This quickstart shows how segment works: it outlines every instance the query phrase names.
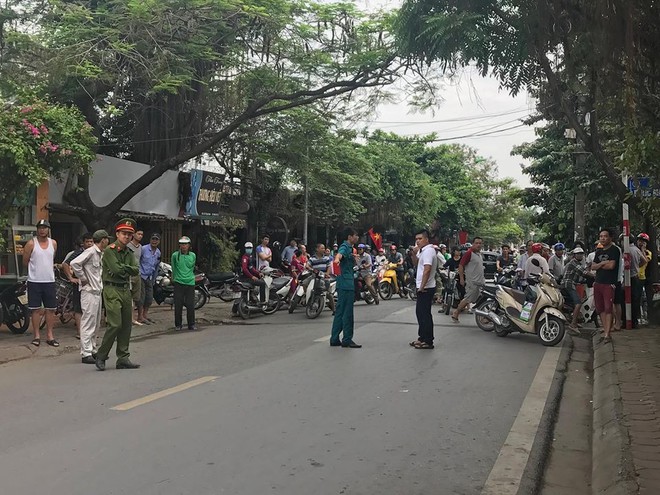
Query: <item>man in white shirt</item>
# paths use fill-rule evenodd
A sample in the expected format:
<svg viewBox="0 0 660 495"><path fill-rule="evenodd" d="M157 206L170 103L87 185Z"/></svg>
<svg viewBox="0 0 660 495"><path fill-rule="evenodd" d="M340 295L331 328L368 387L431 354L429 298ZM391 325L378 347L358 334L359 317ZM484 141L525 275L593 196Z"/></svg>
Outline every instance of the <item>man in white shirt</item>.
<svg viewBox="0 0 660 495"><path fill-rule="evenodd" d="M257 269L260 271L265 268L269 267L272 260L272 250L268 247L269 241L269 235L264 235L261 244L256 248L257 260Z"/></svg>
<svg viewBox="0 0 660 495"><path fill-rule="evenodd" d="M96 333L100 327L102 315L102 292L103 288L101 262L103 251L107 246L109 241L109 234L103 230L99 230L93 233L94 245L86 249L77 257L70 262L70 266L79 282L80 286L82 313L80 329L81 360L83 364L95 364L97 347L96 342Z"/></svg>
<svg viewBox="0 0 660 495"><path fill-rule="evenodd" d="M417 233L415 237L416 245L412 253L413 263L417 265L416 278L417 297L416 304L416 314L419 326L418 331L418 339L409 344L416 349L434 349L434 343L433 321L432 317L431 308L436 285L435 276L438 261L434 247L429 242L429 230L423 229Z"/></svg>

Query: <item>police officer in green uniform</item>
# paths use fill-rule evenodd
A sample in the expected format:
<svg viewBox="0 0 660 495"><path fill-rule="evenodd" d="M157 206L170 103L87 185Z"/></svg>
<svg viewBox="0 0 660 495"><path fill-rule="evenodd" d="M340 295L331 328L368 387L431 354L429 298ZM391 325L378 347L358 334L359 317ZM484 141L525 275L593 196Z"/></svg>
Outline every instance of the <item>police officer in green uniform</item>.
<svg viewBox="0 0 660 495"><path fill-rule="evenodd" d="M338 299L332 327L330 342L330 346L340 346L346 348L361 348L362 346L353 342L354 324L354 300L355 296L354 273L354 268L357 256L353 252L353 246L358 240L358 235L356 229L347 229L346 234L346 239L339 248L334 261L339 264L341 273L336 280L336 284ZM340 341L340 335L343 331L343 337Z"/></svg>
<svg viewBox="0 0 660 495"><path fill-rule="evenodd" d="M105 371L105 364L113 344L116 340L117 369L137 369L141 365L133 363L129 360L129 343L132 327L132 308L133 304L130 287L130 278L139 274L139 268L132 253L127 246L135 230L135 220L126 217L115 225L116 241L108 246L103 252L102 261L103 301L105 306L107 326L102 343L97 353L96 360L96 368L101 371Z"/></svg>

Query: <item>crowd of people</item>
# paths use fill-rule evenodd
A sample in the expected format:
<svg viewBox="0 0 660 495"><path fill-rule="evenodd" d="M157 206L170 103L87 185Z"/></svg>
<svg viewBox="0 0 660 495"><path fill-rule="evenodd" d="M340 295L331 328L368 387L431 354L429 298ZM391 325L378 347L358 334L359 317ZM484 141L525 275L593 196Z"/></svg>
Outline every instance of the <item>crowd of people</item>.
<svg viewBox="0 0 660 495"><path fill-rule="evenodd" d="M137 369L140 365L130 361L129 343L132 325L150 325L156 323L148 314L153 301L154 286L161 261L160 234L153 233L148 244L142 245L144 233L132 218L125 218L115 225L115 239L111 244L109 233L104 230L83 234L76 249L67 254L61 266L63 275L74 287L72 294L73 310L80 340L81 360L83 364L93 364L103 372L112 347L116 344L116 369ZM23 253L23 262L27 269L27 295L34 337L31 344L38 348L41 344L41 321L45 319L46 345L60 347L53 330L58 302L54 265L57 242L50 237L50 223L41 219L36 226L37 235L26 243ZM191 239L185 236L179 239L179 249L172 254L171 260L174 297L174 325L177 330L183 330L182 318L183 307L186 306L188 330L196 330L194 302L196 255L191 249ZM95 339L105 312L106 329L100 347Z"/></svg>
<svg viewBox="0 0 660 495"><path fill-rule="evenodd" d="M376 250L360 242L357 231L348 228L340 245L336 243L330 248L319 242L310 256L305 245L292 240L281 252L270 247L270 236L264 234L256 247L250 242L245 243L238 270L241 279L258 287L260 304L268 305L268 294L262 271L275 263L289 272L293 278L291 292L295 292L300 275L307 269L325 273L328 286L332 277L336 280L337 301L330 304L334 316L329 345L353 348L362 347L353 340L354 321L353 309L356 274L363 281L378 305L378 271L395 270L395 291L401 291L407 273L415 280L418 327L418 338L409 344L416 349L432 349L434 339L431 306L442 289L441 271L456 271L460 301L450 317L457 323L461 313L477 300L485 280L482 252L483 240L477 236L469 243L449 249L445 244L431 244L429 231L422 229L415 235L415 244L402 253L395 244ZM134 369L140 366L130 360L129 343L132 325L149 325L156 322L148 317L161 258L159 234L153 232L147 245L142 244L144 232L137 228L134 220L126 217L115 225L115 241L111 243L109 234L104 229L82 235L77 248L67 255L62 266L63 275L75 286L73 301L76 324L79 330L82 364L95 364L99 370L105 370L105 363L116 341L117 369ZM549 273L561 284L564 294L576 306L568 330L579 332L578 317L586 283L593 286L595 307L602 320L605 340L611 339L611 333L622 327L623 283L623 256L610 229L602 229L593 251L586 255L584 242L576 242L570 252L562 242L553 246L529 241L517 250L502 244L495 268L499 272L515 267L521 286L531 276ZM24 248L24 263L28 270L28 308L32 311L33 346L41 345L40 324L45 313L47 346L59 347L53 331L57 298L53 267L57 244L50 236L50 224L42 219L36 224L37 234ZM196 330L194 302L196 255L191 249L191 240L184 236L179 241L179 249L172 254L171 261L174 296L174 325L177 330L183 330L183 306L186 310L187 329ZM632 323L634 327L645 323L646 301L652 300L652 291L646 277L646 267L654 256L647 248L649 237L641 232L631 244ZM96 337L104 307L107 326L101 345L97 347ZM310 277L301 282L308 285Z"/></svg>

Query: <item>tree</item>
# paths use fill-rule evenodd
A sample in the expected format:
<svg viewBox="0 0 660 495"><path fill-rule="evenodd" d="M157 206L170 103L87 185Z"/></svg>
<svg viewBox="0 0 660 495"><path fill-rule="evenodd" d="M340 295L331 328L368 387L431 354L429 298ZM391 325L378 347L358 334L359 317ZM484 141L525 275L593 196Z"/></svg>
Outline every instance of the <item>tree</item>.
<svg viewBox="0 0 660 495"><path fill-rule="evenodd" d="M660 154L660 123L657 118L660 108L656 95L660 77L658 58L660 39L656 20L660 14L660 5L652 0L628 0L585 2L577 0L570 1L484 0L468 2L457 0L405 2L397 22L399 43L404 53L427 62L437 61L443 70L454 71L474 63L483 76L493 74L513 95L525 87L540 99L539 112L548 120L564 120L573 129L605 177L609 180L616 195L642 211L651 213L650 204L628 196L628 191L620 179L622 169L634 174L651 175L660 180L657 164Z"/></svg>
<svg viewBox="0 0 660 495"><path fill-rule="evenodd" d="M147 162L153 167L106 205L94 205L89 196L87 175L79 174L76 187L66 196L70 203L80 208L81 219L90 227L109 224L120 207L167 171L211 153L237 130L259 117L337 97L349 97L361 88L377 88L392 82L403 64L397 62L386 30L387 19L363 15L349 3L301 3L290 0L263 1L257 0L173 0L137 2L130 0L94 0L70 2L47 2L37 16L40 28L33 34L13 23L6 24L16 32L42 42L38 50L22 53L21 67L37 67L50 92L58 99L75 103L94 127L100 140L100 151Z"/></svg>
<svg viewBox="0 0 660 495"><path fill-rule="evenodd" d="M91 128L84 120L80 112L75 109L30 98L29 103L9 103L0 101L0 177L0 224L5 225L9 218L9 211L28 196L34 188L50 177L59 177L67 172L84 173L95 156L93 151L96 141Z"/></svg>

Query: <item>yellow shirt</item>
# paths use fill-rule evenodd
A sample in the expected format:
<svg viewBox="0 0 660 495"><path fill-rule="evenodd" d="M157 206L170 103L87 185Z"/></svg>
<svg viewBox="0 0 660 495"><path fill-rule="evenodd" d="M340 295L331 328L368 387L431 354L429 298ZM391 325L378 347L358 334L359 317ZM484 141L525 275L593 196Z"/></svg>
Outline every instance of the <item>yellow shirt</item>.
<svg viewBox="0 0 660 495"><path fill-rule="evenodd" d="M645 250L645 255L647 260L647 264L639 268L638 276L639 280L644 280L646 279L645 274L645 270L648 265L649 261L650 263L652 259L652 252L649 250Z"/></svg>

